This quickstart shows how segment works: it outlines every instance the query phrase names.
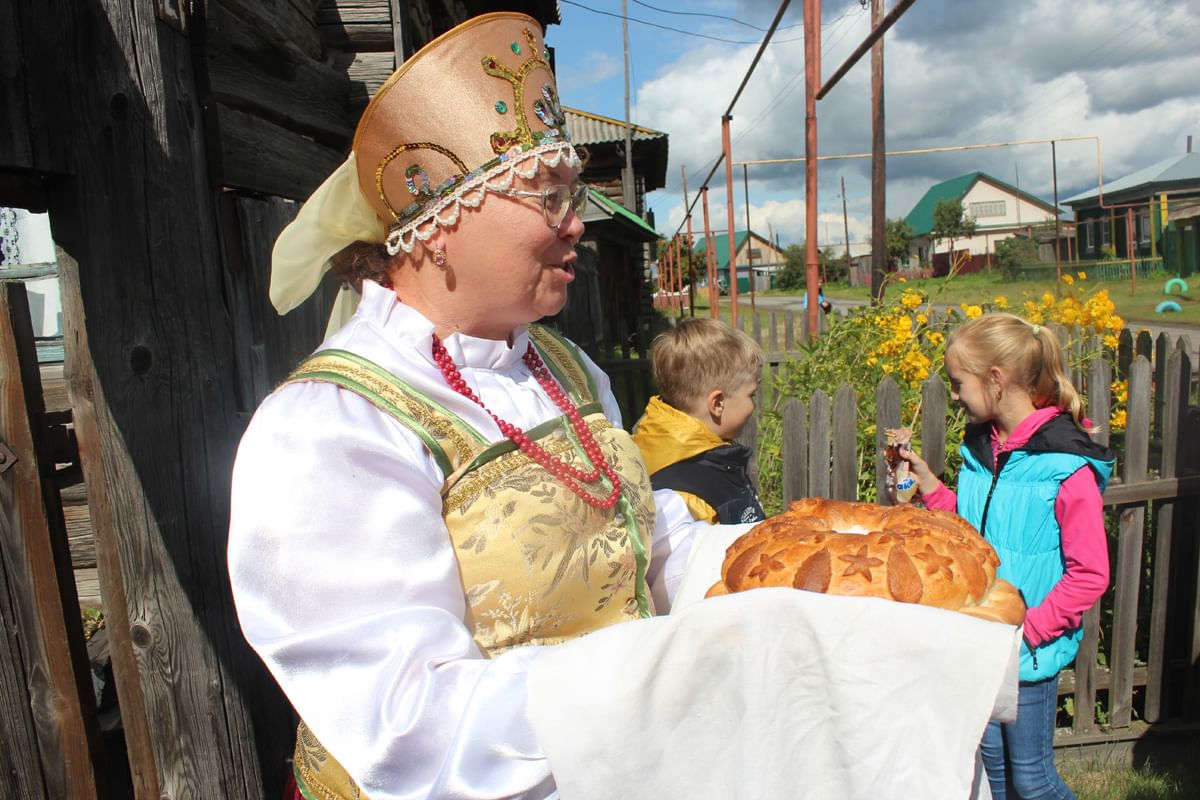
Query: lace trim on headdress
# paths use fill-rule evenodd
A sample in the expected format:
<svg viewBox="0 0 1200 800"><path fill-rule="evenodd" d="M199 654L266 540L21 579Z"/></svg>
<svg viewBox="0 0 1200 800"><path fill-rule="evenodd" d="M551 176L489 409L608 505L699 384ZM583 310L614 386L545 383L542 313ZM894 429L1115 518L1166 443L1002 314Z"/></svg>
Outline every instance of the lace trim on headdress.
<svg viewBox="0 0 1200 800"><path fill-rule="evenodd" d="M418 217L390 228L386 240L388 255L395 256L401 250L411 254L418 240L425 242L434 234L432 229L421 230L421 226L430 221L441 227L449 227L458 223L462 204L472 209L480 207L488 191L504 191L511 188L515 175L525 179L533 179L542 164L552 169L563 163L570 167L579 167L581 161L573 146L567 141L556 139L544 142L529 150L516 146L467 175L456 189L430 206Z"/></svg>

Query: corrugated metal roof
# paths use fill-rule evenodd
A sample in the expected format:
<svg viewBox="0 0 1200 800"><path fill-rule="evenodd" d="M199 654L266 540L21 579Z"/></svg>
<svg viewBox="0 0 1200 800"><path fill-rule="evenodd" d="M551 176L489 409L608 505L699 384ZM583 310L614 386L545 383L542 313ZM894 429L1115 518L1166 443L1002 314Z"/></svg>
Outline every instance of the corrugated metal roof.
<svg viewBox="0 0 1200 800"><path fill-rule="evenodd" d="M1143 187L1149 188L1159 184L1193 181L1200 182L1200 153L1188 153L1166 159L1111 182L1104 184L1103 189L1106 195L1130 191ZM1099 187L1073 196L1063 201L1066 204L1082 203L1091 200L1099 200Z"/></svg>
<svg viewBox="0 0 1200 800"><path fill-rule="evenodd" d="M981 171L977 171L933 185L908 214L905 220L912 229L915 237L929 234L933 227L933 213L939 201L946 199L961 200L978 180L983 180L1016 196L1053 212L1054 206L1043 200Z"/></svg>
<svg viewBox="0 0 1200 800"><path fill-rule="evenodd" d="M623 121L563 106L572 142L583 146L604 143L624 142L625 137L625 125ZM636 141L647 141L667 138L669 134L640 126L632 125L632 138Z"/></svg>

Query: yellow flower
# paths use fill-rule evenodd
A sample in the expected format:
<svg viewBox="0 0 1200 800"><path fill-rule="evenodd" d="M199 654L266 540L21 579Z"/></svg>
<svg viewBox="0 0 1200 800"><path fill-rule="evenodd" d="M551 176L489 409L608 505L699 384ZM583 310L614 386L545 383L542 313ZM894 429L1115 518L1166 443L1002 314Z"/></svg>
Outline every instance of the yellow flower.
<svg viewBox="0 0 1200 800"><path fill-rule="evenodd" d="M1119 345L1119 337L1113 334L1108 334L1103 337L1103 344L1110 349L1116 349Z"/></svg>
<svg viewBox="0 0 1200 800"><path fill-rule="evenodd" d="M902 305L906 308L912 309L921 305L922 299L919 293L910 289L906 289L902 294L900 300Z"/></svg>
<svg viewBox="0 0 1200 800"><path fill-rule="evenodd" d="M1069 274L1063 274L1062 277L1062 281L1068 285L1072 285L1074 282L1074 278Z"/></svg>
<svg viewBox="0 0 1200 800"><path fill-rule="evenodd" d="M898 280L899 283L906 283L907 279L903 277L899 277Z"/></svg>
<svg viewBox="0 0 1200 800"><path fill-rule="evenodd" d="M1128 397L1128 382L1124 380L1117 380L1112 383L1111 387L1115 400L1119 403L1123 403L1127 401Z"/></svg>
<svg viewBox="0 0 1200 800"><path fill-rule="evenodd" d="M1077 274L1078 278L1082 281L1086 281L1087 279L1087 273L1083 271L1079 271Z"/></svg>
<svg viewBox="0 0 1200 800"><path fill-rule="evenodd" d="M944 334L939 331L927 331L923 334L928 342L933 345L940 345L944 340Z"/></svg>
<svg viewBox="0 0 1200 800"><path fill-rule="evenodd" d="M964 306L964 312L968 319L975 319L983 314L982 308L978 305Z"/></svg>
<svg viewBox="0 0 1200 800"><path fill-rule="evenodd" d="M996 296L993 301L996 307L1002 310L1009 308L1009 302L1007 298L1003 296Z"/></svg>
<svg viewBox="0 0 1200 800"><path fill-rule="evenodd" d="M1127 418L1126 411L1122 409L1113 411L1110 417L1110 426L1112 430L1123 430L1127 423Z"/></svg>
<svg viewBox="0 0 1200 800"><path fill-rule="evenodd" d="M928 316L925 314L917 314L915 318L917 323L920 325L925 325L928 321Z"/></svg>
<svg viewBox="0 0 1200 800"><path fill-rule="evenodd" d="M878 357L872 356L867 359L867 364L870 366L875 366L878 362Z"/></svg>

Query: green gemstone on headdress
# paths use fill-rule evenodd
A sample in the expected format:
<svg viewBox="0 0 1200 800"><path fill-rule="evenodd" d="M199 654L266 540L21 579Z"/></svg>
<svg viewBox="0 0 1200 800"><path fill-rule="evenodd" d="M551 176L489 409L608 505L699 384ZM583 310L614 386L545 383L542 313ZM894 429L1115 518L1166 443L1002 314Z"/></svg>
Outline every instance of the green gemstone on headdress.
<svg viewBox="0 0 1200 800"><path fill-rule="evenodd" d="M521 52L521 46L517 41L513 41L510 46L513 53L519 55Z"/></svg>
<svg viewBox="0 0 1200 800"><path fill-rule="evenodd" d="M548 61L550 57L550 53L548 49L549 48L544 48L543 51L543 58Z"/></svg>
<svg viewBox="0 0 1200 800"><path fill-rule="evenodd" d="M507 113L507 104L502 100L498 100L495 104L495 108L498 113L503 114Z"/></svg>

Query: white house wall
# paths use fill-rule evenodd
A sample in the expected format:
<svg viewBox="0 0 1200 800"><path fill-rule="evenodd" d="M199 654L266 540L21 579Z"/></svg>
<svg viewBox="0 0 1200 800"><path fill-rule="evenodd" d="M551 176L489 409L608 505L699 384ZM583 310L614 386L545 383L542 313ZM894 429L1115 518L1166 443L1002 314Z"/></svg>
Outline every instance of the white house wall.
<svg viewBox="0 0 1200 800"><path fill-rule="evenodd" d="M994 251L996 242L1013 236L1017 230L1029 225L1055 221L1053 212L1019 197L1011 192L981 179L970 188L962 200L964 209L970 217L973 205L978 212L981 204L1004 203L1004 214L975 217L977 227L986 229L967 239L954 239L954 247L957 252L969 248L971 255L981 255ZM936 244L933 252L944 253L949 251L950 239L944 239Z"/></svg>

